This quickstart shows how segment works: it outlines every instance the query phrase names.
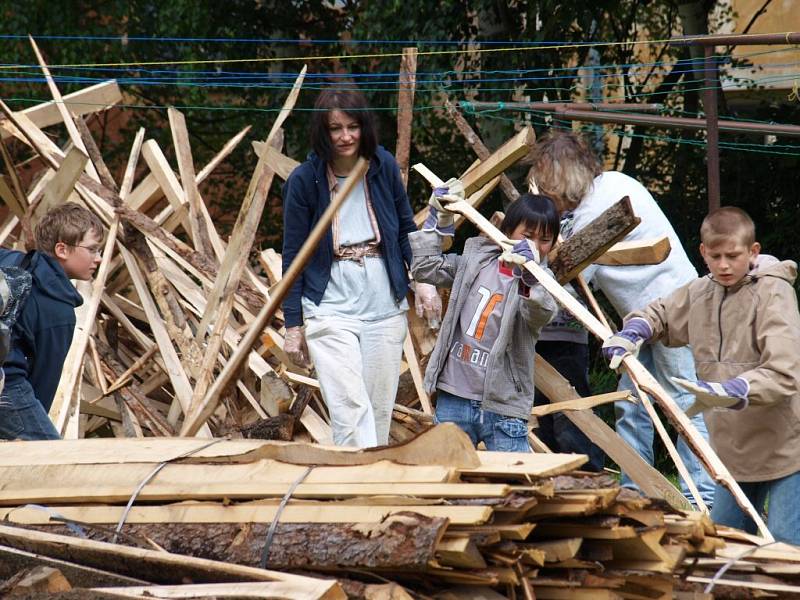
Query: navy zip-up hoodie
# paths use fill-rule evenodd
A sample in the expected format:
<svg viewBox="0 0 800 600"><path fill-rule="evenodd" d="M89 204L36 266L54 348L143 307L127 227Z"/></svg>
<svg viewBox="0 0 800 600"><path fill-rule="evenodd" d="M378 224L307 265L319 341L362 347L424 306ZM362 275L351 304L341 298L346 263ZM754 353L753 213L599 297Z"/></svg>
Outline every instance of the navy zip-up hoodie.
<svg viewBox="0 0 800 600"><path fill-rule="evenodd" d="M83 303L83 299L71 282L58 261L49 255L35 251L28 268L32 276L32 289L12 330L11 350L3 366L6 378L6 388L24 380L29 382L37 399L41 402L45 410L49 412L58 384L65 359L71 343L76 323L74 310ZM22 252L0 249L0 266L18 266L25 256Z"/></svg>
<svg viewBox="0 0 800 600"><path fill-rule="evenodd" d="M380 246L396 301L400 302L408 292L408 268L413 260L407 234L417 229L396 161L388 151L379 146L370 163L366 179L381 238ZM312 151L307 160L291 173L283 188L283 214L284 234L282 254L283 273L286 272L313 228L330 203L330 197L325 162ZM318 305L322 299L329 280L333 258L333 235L330 227L303 272L293 284L283 303L283 309L286 327L303 325L301 298L305 296Z"/></svg>

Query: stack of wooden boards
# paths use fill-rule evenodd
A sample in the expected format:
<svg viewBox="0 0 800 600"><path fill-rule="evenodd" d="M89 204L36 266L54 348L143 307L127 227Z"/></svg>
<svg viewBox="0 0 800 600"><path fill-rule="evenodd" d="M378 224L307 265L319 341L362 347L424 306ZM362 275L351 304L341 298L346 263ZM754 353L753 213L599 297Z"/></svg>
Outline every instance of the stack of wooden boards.
<svg viewBox="0 0 800 600"><path fill-rule="evenodd" d="M709 579L731 557L750 547L756 551L725 574L723 584L740 575L764 574L772 585L786 585L797 570L800 553L793 549L757 549L751 538L740 532L719 533L707 516L697 512L681 513L621 489L606 477L576 471L586 458L576 455L475 452L463 431L444 424L398 446L356 452L307 444L238 440L147 439L143 440L96 439L46 443L11 442L0 444L0 512L5 526L0 529L0 552L29 552L151 584L253 582L265 555L267 568L338 579L351 597L370 597L362 586L386 580L395 584L391 598L421 597L472 598L491 593L494 598L672 598L676 588ZM247 570L221 575L198 574L200 559ZM172 561L174 568L154 569L150 561ZM140 487L129 511L125 506ZM273 519L278 523L267 543Z"/></svg>

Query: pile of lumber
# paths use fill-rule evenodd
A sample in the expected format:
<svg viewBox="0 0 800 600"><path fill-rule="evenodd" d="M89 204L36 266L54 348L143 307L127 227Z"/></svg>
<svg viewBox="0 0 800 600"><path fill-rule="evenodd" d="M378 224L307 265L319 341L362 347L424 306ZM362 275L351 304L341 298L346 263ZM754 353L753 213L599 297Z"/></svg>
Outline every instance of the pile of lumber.
<svg viewBox="0 0 800 600"><path fill-rule="evenodd" d="M394 584L391 598L672 598L677 589L710 579L724 562L747 546L756 550L720 581L729 586L732 577L762 573L784 586L800 559L798 550L755 548L753 538L739 532L720 532L703 512L680 512L621 488L606 476L576 471L587 458L581 455L478 452L454 425L441 425L397 446L358 451L305 444L243 440L148 439L144 440L95 439L45 443L0 443L0 517L0 553L28 552L137 581L137 586L253 582L265 568L338 580L350 597L368 598L367 588L377 581ZM226 580L215 570L223 562L231 569ZM153 569L153 561L175 564L171 569ZM301 585L300 580L280 581L282 585ZM211 565L203 574L197 560Z"/></svg>

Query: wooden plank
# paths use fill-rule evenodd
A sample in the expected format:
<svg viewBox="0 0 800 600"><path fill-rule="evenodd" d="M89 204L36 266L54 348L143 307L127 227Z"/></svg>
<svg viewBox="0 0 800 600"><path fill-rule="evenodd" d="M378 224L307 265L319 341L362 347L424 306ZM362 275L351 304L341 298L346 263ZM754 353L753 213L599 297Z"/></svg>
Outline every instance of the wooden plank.
<svg viewBox="0 0 800 600"><path fill-rule="evenodd" d="M671 250L670 240L666 235L659 238L646 240L632 240L617 242L603 254L594 260L594 264L612 266L647 265L660 264L667 258Z"/></svg>
<svg viewBox="0 0 800 600"><path fill-rule="evenodd" d="M68 110L72 114L79 116L103 111L122 101L121 91L115 79L96 84L61 97L61 102ZM48 101L19 111L40 129L63 122L56 101ZM0 120L0 135L4 140L14 134L5 126L4 120Z"/></svg>
<svg viewBox="0 0 800 600"><path fill-rule="evenodd" d="M28 35L30 43L39 63L56 106L59 113L68 133L69 137L75 148L88 155L88 153L75 123L71 115L63 102L63 98L52 76L36 43L31 35ZM86 171L93 180L100 181L99 176L92 163L86 165Z"/></svg>
<svg viewBox="0 0 800 600"><path fill-rule="evenodd" d="M25 197L23 196L18 197L17 195L6 182L6 178L4 175L0 175L0 197L9 209L13 215L20 219L25 217L26 208L22 206L21 201L27 203Z"/></svg>
<svg viewBox="0 0 800 600"><path fill-rule="evenodd" d="M170 203L174 214L183 227L187 234L192 235L192 229L189 222L188 205L185 194L166 157L156 141L151 139L145 142L142 148L142 155L156 180Z"/></svg>
<svg viewBox="0 0 800 600"><path fill-rule="evenodd" d="M623 358L623 363L631 375L632 380L650 395L654 397L677 430L700 460L711 476L729 490L739 505L754 521L763 536L774 540L763 519L706 440L699 433L686 415L647 369L633 355L628 355ZM532 260L522 266L532 273L547 291L551 293L558 303L568 310L590 331L602 340L608 339L612 334L611 330L605 326L551 277L548 272ZM509 249L514 245L484 217L465 202L460 201L447 205L451 210L464 214L487 236L504 249Z"/></svg>
<svg viewBox="0 0 800 600"><path fill-rule="evenodd" d="M191 233L196 249L210 257L214 257L214 251L199 205L202 201L199 192L194 166L188 132L184 115L173 107L168 107L168 118L177 160L181 182L188 207Z"/></svg>
<svg viewBox="0 0 800 600"><path fill-rule="evenodd" d="M247 583L192 584L169 586L141 586L107 587L90 588L89 591L120 598L159 599L193 599L200 598L219 599L230 598L238 600L245 598L259 598L273 600L277 598L283 598L297 600L318 600L322 598L335 598L330 593L323 585L317 584L313 587L284 582L251 582ZM308 578L312 581L321 581L313 579Z"/></svg>
<svg viewBox="0 0 800 600"><path fill-rule="evenodd" d="M80 149L73 147L67 154L54 176L45 187L40 201L32 207L38 221L47 211L64 203L74 191L75 186L89 161L88 155Z"/></svg>
<svg viewBox="0 0 800 600"><path fill-rule="evenodd" d="M625 196L584 227L551 251L548 257L548 264L558 282L563 285L576 277L583 269L605 253L613 245L619 241L638 225L640 219L634 213L629 197Z"/></svg>
<svg viewBox="0 0 800 600"><path fill-rule="evenodd" d="M479 569L486 568L487 564L474 542L468 536L459 538L446 538L441 540L436 547L436 559L441 565L464 569Z"/></svg>
<svg viewBox="0 0 800 600"><path fill-rule="evenodd" d="M285 181L289 176L293 170L299 166L299 162L283 154L279 150L266 145L266 159L267 164L274 172L276 176ZM252 146L257 156L260 158L265 149L265 142L253 141Z"/></svg>
<svg viewBox="0 0 800 600"><path fill-rule="evenodd" d="M74 480L77 494L80 487L101 484L107 487L119 487L142 481L158 463L143 463L59 464L0 467L0 473L7 485L0 493L24 494L26 489L49 487L61 487ZM237 483L251 485L256 492L259 485L274 484L290 484L306 472L306 467L268 459L259 459L253 462L237 464L216 463L204 464L171 463L162 468L157 477L149 485L183 487L191 484L221 486ZM421 484L441 484L457 481L454 468L436 465L403 465L384 460L363 465L315 466L304 479L305 484L326 485L359 483L368 484L389 484L398 483ZM10 495L3 497L9 502L13 501Z"/></svg>
<svg viewBox="0 0 800 600"><path fill-rule="evenodd" d="M203 582L277 581L299 584L308 583L309 578L273 571L143 549L6 526L0 526L0 542L7 546L57 559L73 561L88 567L100 569L127 576L137 577L157 583L182 583L186 581ZM310 579L323 589L326 585L331 589L327 598L345 598L335 582L316 579Z"/></svg>
<svg viewBox="0 0 800 600"><path fill-rule="evenodd" d="M403 184L407 185L408 178L414 98L416 83L417 57L417 47L403 48L400 67L397 112L397 140L395 157L399 167Z"/></svg>
<svg viewBox="0 0 800 600"><path fill-rule="evenodd" d="M357 505L352 499L346 505L330 502L297 504L290 501L281 513L280 523L379 523L388 515L400 512L413 512L428 517L448 518L453 525L482 525L492 517L492 508L485 506L454 506L399 504L378 505L366 504ZM125 523L270 523L278 513L278 505L249 503L234 505L194 503L154 506L133 506L127 516ZM123 506L59 506L57 512L61 517L84 523L101 524L117 524L125 509ZM47 525L50 521L50 513L34 508L19 507L0 509L0 518L7 522L22 525ZM2 534L0 528L0 542L8 543Z"/></svg>
<svg viewBox="0 0 800 600"><path fill-rule="evenodd" d="M463 475L486 477L547 477L567 473L579 467L587 462L586 454L544 454L524 453L479 451L477 455L481 463L479 467L460 469Z"/></svg>
<svg viewBox="0 0 800 600"><path fill-rule="evenodd" d="M481 161L480 165L465 175L462 179L466 196L470 196L504 171L520 159L529 153L535 142L535 134L530 126L526 126L518 133L507 141L486 159Z"/></svg>
<svg viewBox="0 0 800 600"><path fill-rule="evenodd" d="M417 498L440 498L453 499L476 498L505 498L510 492L508 485L496 484L443 483L433 484L402 481L381 483L348 482L344 483L300 483L292 492L292 498L319 499L325 500L379 496L411 496ZM84 503L126 503L148 472L138 478L126 477L127 482L114 484L109 481L89 478L78 480L84 482L85 487L79 488L77 480L73 485L59 478L43 486L41 481L32 483L26 490L16 486L0 490L0 505L11 506L33 503L57 504ZM226 482L201 480L176 484L154 481L148 484L137 496L137 501L145 502L231 500L251 500L275 498L282 498L292 486L293 482L274 483L270 478L260 478L258 485L247 481L230 481L226 475ZM205 474L220 470L196 469ZM98 474L109 469L97 469Z"/></svg>
<svg viewBox="0 0 800 600"><path fill-rule="evenodd" d="M369 464L385 460L407 465L438 465L462 469L480 466L480 460L468 436L455 424L445 423L428 429L411 440L394 446L363 449L347 448L297 442L285 442L250 440L220 440L205 449L207 441L184 438L104 439L97 438L74 440L28 442L24 441L7 442L0 444L0 466L62 464L118 464L134 462L155 463L172 460L188 453L192 455L181 462L203 462L248 463L267 458L296 464L315 465L346 465Z"/></svg>
<svg viewBox="0 0 800 600"><path fill-rule="evenodd" d="M532 414L537 417L543 416L557 412L568 411L587 410L600 405L621 400L631 400L631 394L628 390L623 390L571 400L565 400L533 407Z"/></svg>

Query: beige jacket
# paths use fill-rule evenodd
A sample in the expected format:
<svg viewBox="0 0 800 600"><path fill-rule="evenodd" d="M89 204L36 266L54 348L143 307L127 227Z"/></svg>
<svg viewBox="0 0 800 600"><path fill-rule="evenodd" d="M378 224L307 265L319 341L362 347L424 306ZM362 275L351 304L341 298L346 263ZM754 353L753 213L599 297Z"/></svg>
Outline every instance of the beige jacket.
<svg viewBox="0 0 800 600"><path fill-rule="evenodd" d="M767 481L784 477L800 470L800 315L793 285L797 274L797 263L762 255L753 270L736 285L725 288L706 275L678 289L667 298L654 301L643 310L631 313L628 317L644 317L654 329L653 339L672 347L691 345L699 380L720 382L738 376L750 382L749 404L744 410L715 409L704 413L712 446L738 482Z"/></svg>

